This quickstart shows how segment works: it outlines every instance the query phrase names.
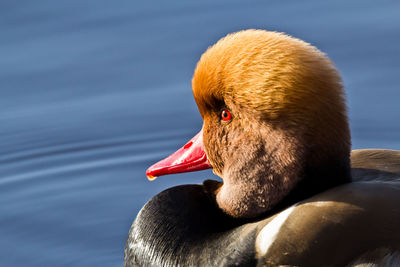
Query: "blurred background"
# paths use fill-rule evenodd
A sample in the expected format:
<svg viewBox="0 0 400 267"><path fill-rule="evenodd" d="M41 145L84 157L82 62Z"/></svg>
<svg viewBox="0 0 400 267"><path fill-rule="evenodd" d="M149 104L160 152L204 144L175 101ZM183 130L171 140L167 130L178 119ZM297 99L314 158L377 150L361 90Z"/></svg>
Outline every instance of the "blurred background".
<svg viewBox="0 0 400 267"><path fill-rule="evenodd" d="M396 1L345 0L327 1L155 1L83 1L79 0L61 1L21 1L2 0L0 6L0 266L121 266L123 261L123 249L130 226L142 205L153 195L173 185L189 183L199 183L208 178L215 178L210 171L160 177L154 182L147 181L145 171L148 166L173 152L200 130L202 122L191 94L191 77L197 61L206 48L228 33L249 28L258 28L284 32L307 41L328 54L342 74L347 91L352 133L353 148L385 148L400 149L400 81L400 3Z"/></svg>

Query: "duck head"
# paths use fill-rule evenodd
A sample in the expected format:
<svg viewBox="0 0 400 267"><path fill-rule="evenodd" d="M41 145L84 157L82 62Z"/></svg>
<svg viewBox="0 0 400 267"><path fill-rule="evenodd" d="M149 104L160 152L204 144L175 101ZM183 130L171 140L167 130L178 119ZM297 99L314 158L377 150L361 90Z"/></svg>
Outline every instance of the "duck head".
<svg viewBox="0 0 400 267"><path fill-rule="evenodd" d="M286 200L299 200L326 189L350 181L350 134L347 117L342 82L337 70L329 59L319 50L305 42L281 33L258 30L247 30L227 35L209 48L201 57L196 67L192 81L192 88L194 97L204 122L202 131L181 149L166 159L150 167L146 174L150 177L172 173L204 169L212 166L214 173L222 178L223 182L212 188L218 206L226 213L237 218L253 218L270 210Z"/></svg>

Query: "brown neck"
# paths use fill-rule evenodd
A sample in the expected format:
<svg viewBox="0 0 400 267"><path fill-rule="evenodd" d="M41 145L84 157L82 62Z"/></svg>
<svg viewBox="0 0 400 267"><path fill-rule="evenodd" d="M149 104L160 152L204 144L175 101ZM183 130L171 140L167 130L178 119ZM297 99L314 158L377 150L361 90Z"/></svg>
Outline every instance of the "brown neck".
<svg viewBox="0 0 400 267"><path fill-rule="evenodd" d="M351 170L349 158L344 158L336 160L332 159L323 163L321 163L317 166L310 164L305 168L302 178L285 198L276 206L272 212L283 209L295 203L332 188L350 182L351 180Z"/></svg>

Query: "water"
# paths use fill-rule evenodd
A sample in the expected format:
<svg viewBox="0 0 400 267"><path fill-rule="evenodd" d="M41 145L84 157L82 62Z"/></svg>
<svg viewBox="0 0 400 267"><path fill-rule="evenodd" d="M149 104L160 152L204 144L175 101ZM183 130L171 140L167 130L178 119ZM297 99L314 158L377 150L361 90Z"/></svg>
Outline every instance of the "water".
<svg viewBox="0 0 400 267"><path fill-rule="evenodd" d="M173 185L188 183L198 183L213 176L210 171L161 177L154 182L147 182L144 171L148 166L177 149L200 129L202 123L191 94L190 83L192 72L202 52L210 45L227 33L248 28L260 28L286 32L314 44L330 56L342 73L348 94L354 148L374 147L400 149L399 101L400 47L400 4L396 1L301 1L203 1L199 2L159 1L25 1L3 0L0 4L0 152L0 266L122 266L123 248L130 225L142 205L154 194Z"/></svg>

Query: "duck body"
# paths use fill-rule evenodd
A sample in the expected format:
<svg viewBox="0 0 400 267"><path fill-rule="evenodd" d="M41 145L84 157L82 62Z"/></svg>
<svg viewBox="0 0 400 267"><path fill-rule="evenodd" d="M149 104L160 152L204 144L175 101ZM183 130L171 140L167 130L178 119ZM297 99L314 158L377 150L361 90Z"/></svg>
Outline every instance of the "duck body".
<svg viewBox="0 0 400 267"><path fill-rule="evenodd" d="M222 182L207 180L201 185L185 185L171 188L153 197L140 211L130 230L125 250L125 266L339 266L365 264L400 265L400 152L391 150L351 150L350 134L342 82L338 72L326 55L306 42L281 33L258 30L247 30L228 35L209 48L199 59L192 81L193 94L203 120L202 130L178 151L150 167L146 173L150 181L161 175L212 168L214 173L222 178Z"/></svg>
<svg viewBox="0 0 400 267"><path fill-rule="evenodd" d="M276 266L280 265L301 266L355 266L357 262L395 266L400 264L400 212L400 151L384 150L357 150L352 152L352 167L353 181L318 194L278 211L274 210L263 216L252 220L232 218L221 211L210 197L204 185L183 185L166 190L153 197L141 210L131 228L125 249L125 266Z"/></svg>

